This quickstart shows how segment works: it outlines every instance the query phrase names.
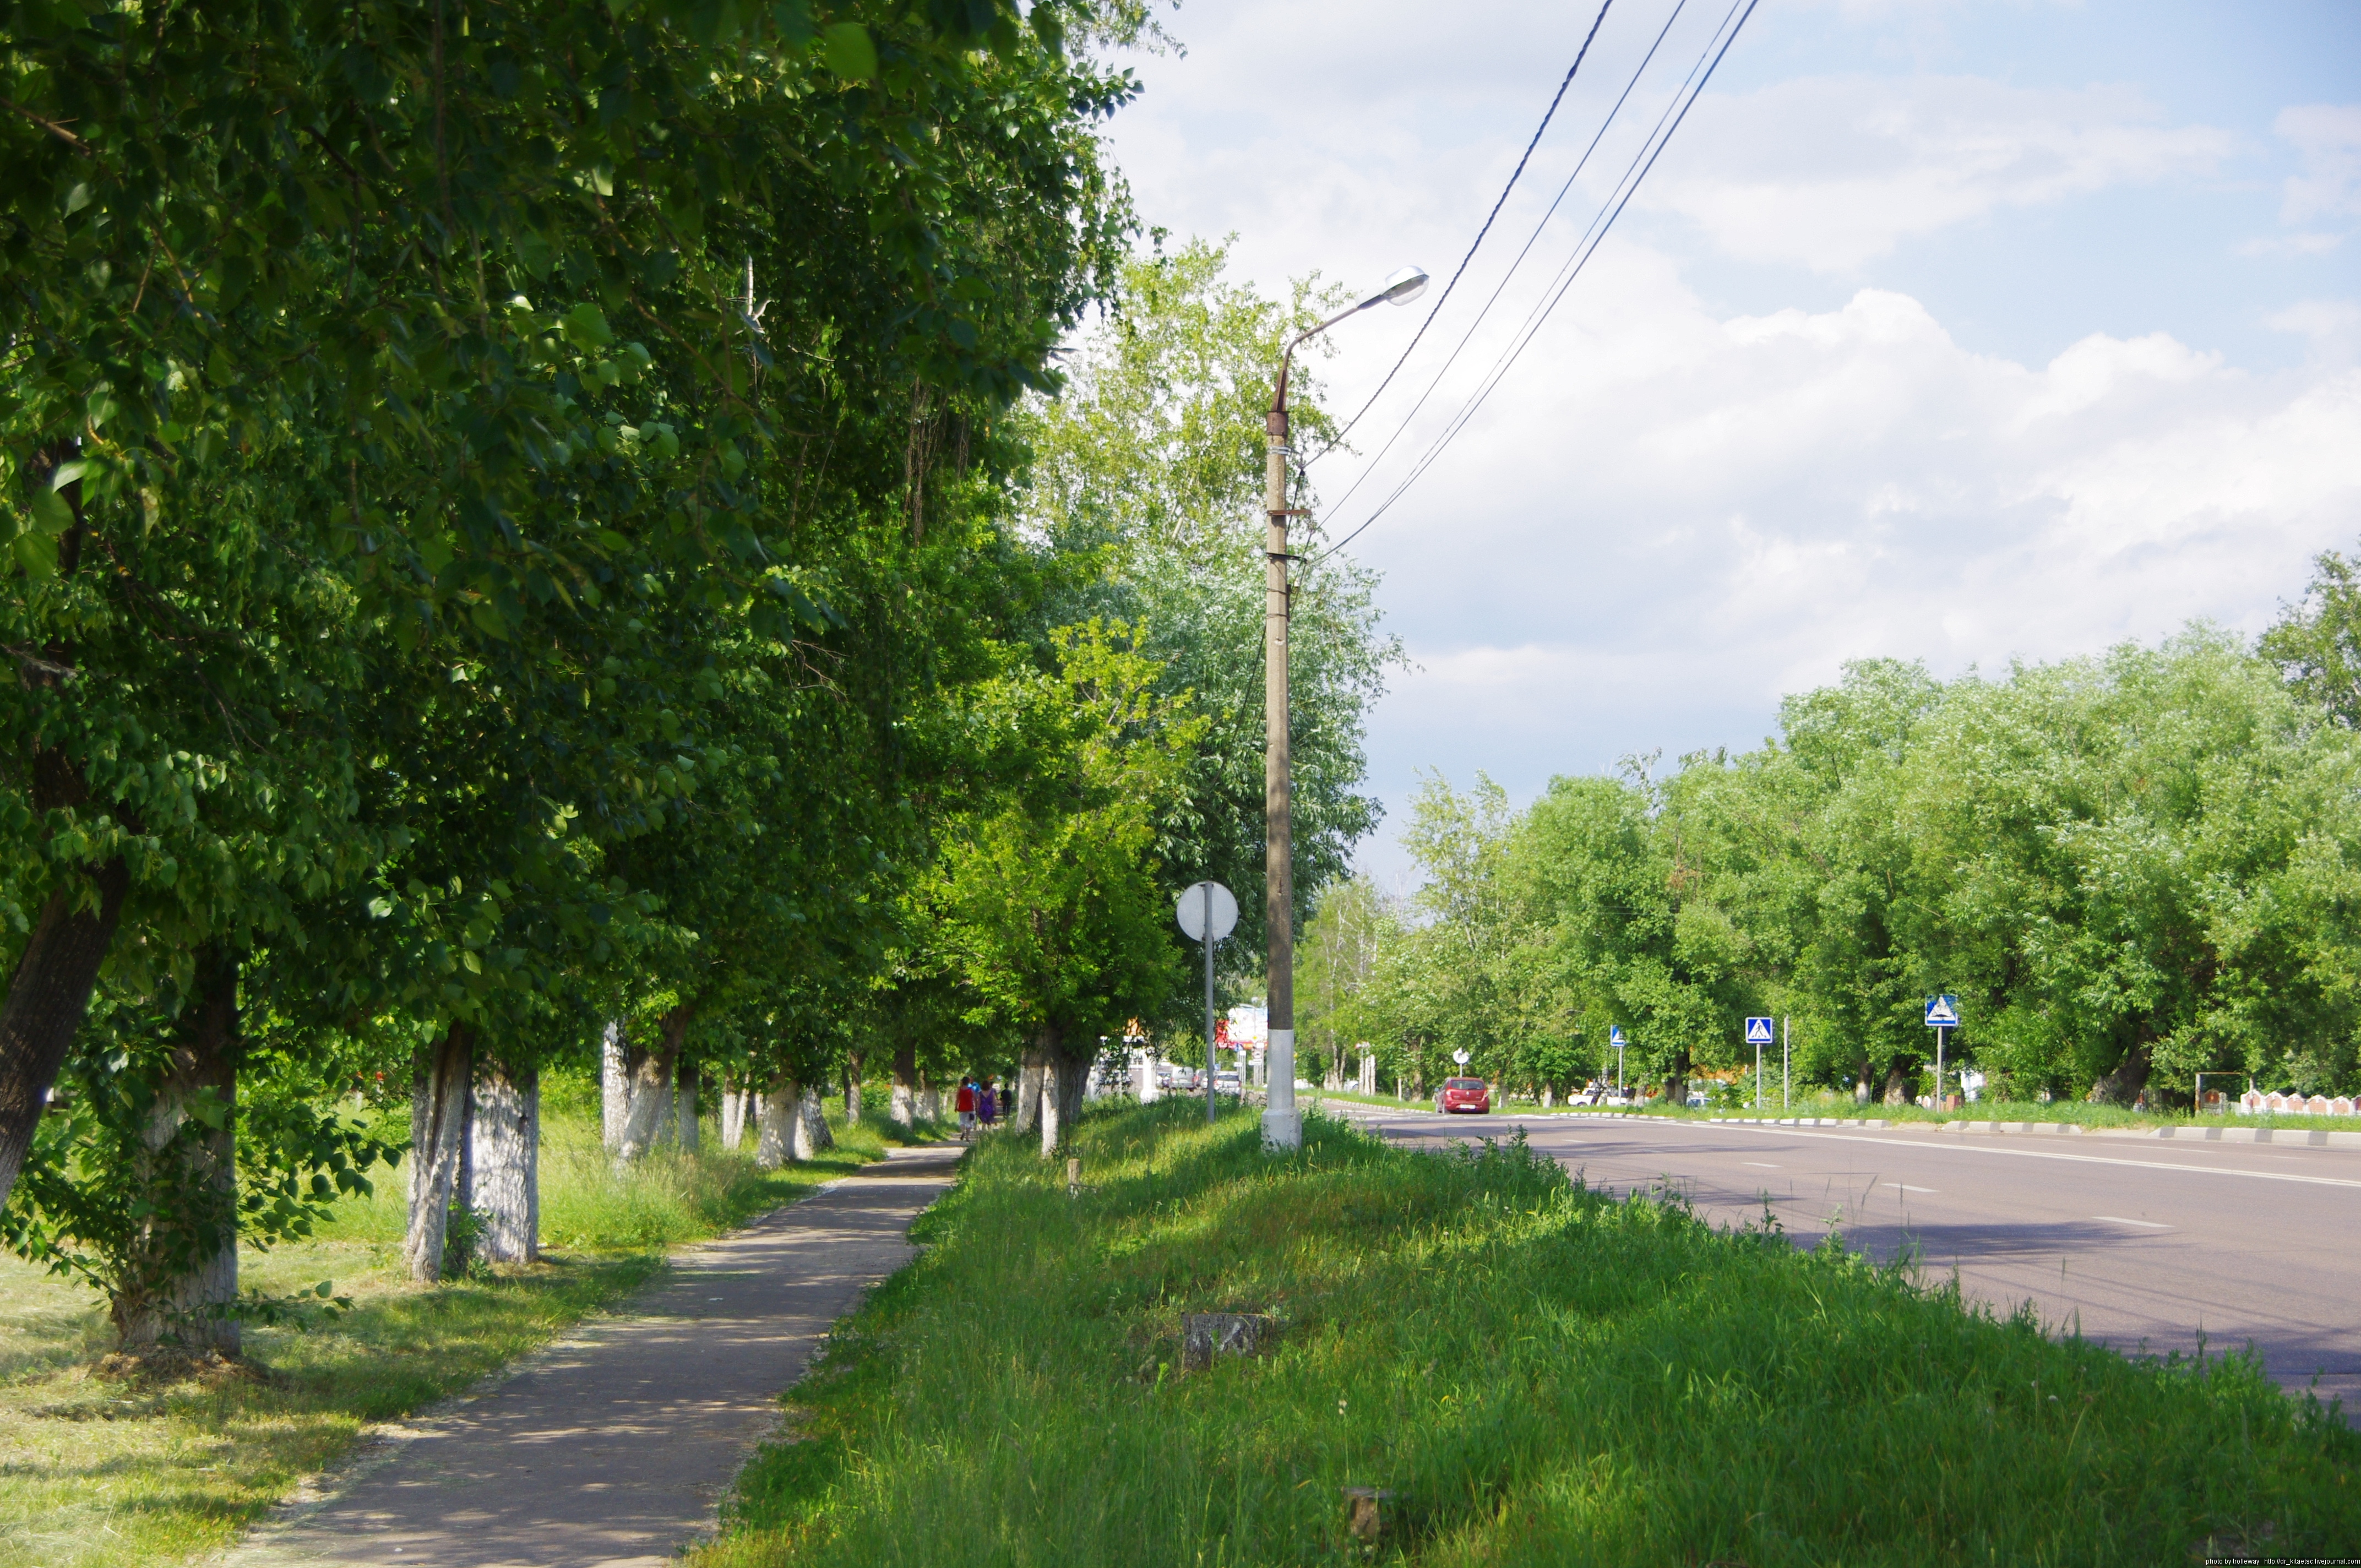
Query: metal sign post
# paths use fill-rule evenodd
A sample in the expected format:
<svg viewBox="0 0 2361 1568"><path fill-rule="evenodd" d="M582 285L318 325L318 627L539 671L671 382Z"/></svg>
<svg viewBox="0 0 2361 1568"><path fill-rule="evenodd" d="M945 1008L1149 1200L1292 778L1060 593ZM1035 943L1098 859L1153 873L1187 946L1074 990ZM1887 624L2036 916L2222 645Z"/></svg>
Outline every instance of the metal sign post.
<svg viewBox="0 0 2361 1568"><path fill-rule="evenodd" d="M1624 1029L1620 1025L1612 1025L1610 1029L1610 1043L1617 1053L1615 1086L1619 1093L1623 1090L1623 1054L1628 1043Z"/></svg>
<svg viewBox="0 0 2361 1568"><path fill-rule="evenodd" d="M1208 1124L1214 1122L1217 1113L1215 1091L1217 1027L1214 1006L1213 959L1215 946L1235 927L1238 908L1232 894L1220 883L1208 881L1194 883L1181 893L1176 902L1178 921L1186 935L1202 942L1206 1047L1205 1101Z"/></svg>
<svg viewBox="0 0 2361 1568"><path fill-rule="evenodd" d="M1926 999L1925 1023L1936 1032L1936 1052L1934 1107L1938 1113L1942 1107L1942 1085L1945 1072L1944 1055L1948 1031L1960 1025L1960 1016L1957 997L1948 993Z"/></svg>
<svg viewBox="0 0 2361 1568"><path fill-rule="evenodd" d="M1766 1016L1750 1016L1745 1019L1744 1039L1755 1047L1757 1061L1757 1084L1754 1106L1758 1113L1763 1108L1764 1095L1763 1067L1763 1049L1774 1042L1773 1018Z"/></svg>
<svg viewBox="0 0 2361 1568"><path fill-rule="evenodd" d="M1783 1016L1781 1023L1783 1060L1783 1111L1791 1110L1792 1086L1792 1044L1791 1017Z"/></svg>

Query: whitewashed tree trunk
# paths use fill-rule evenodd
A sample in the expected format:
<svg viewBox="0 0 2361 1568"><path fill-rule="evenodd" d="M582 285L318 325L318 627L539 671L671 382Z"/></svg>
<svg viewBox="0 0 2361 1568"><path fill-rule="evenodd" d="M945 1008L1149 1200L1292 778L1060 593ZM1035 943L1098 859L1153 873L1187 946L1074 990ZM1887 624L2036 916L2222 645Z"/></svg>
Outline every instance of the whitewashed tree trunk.
<svg viewBox="0 0 2361 1568"><path fill-rule="evenodd" d="M467 1025L453 1020L423 1063L413 1089L409 1214L403 1254L412 1278L431 1283L443 1277L447 1215L459 1173L471 1083L473 1032Z"/></svg>
<svg viewBox="0 0 2361 1568"><path fill-rule="evenodd" d="M798 1161L807 1161L817 1157L820 1150L810 1113L816 1098L809 1090L790 1081L785 1087L787 1091L785 1112L789 1124L787 1131L791 1158Z"/></svg>
<svg viewBox="0 0 2361 1568"><path fill-rule="evenodd" d="M889 1118L896 1125L907 1130L914 1125L917 1115L917 1074L914 1047L904 1047L895 1053L893 1062L889 1108Z"/></svg>
<svg viewBox="0 0 2361 1568"><path fill-rule="evenodd" d="M1046 1059L1038 1047L1032 1047L1024 1053L1016 1083L1015 1103L1009 1108L1008 1118L1012 1130L1020 1134L1034 1130L1038 1124Z"/></svg>
<svg viewBox="0 0 2361 1568"><path fill-rule="evenodd" d="M1540 1087L1539 1098L1542 1108L1547 1110L1554 1108L1555 1102L1554 1090L1553 1085L1545 1083Z"/></svg>
<svg viewBox="0 0 2361 1568"><path fill-rule="evenodd" d="M781 1079L774 1081L758 1098L758 1135L755 1162L760 1169L777 1169L793 1157L793 1141L801 1124L799 1087L791 1080Z"/></svg>
<svg viewBox="0 0 2361 1568"><path fill-rule="evenodd" d="M623 1022L620 1019L608 1021L601 1033L602 1139L609 1155L620 1154L630 1111L631 1067Z"/></svg>
<svg viewBox="0 0 2361 1568"><path fill-rule="evenodd" d="M475 1089L473 1109L467 1120L468 1147L467 1204L482 1218L481 1255L487 1261L524 1264L538 1258L538 1069L512 1069L495 1065Z"/></svg>
<svg viewBox="0 0 2361 1568"><path fill-rule="evenodd" d="M637 1160L671 1131L664 1124L671 1108L671 1081L685 1035L694 1013L694 1003L682 1003L666 1014L661 1021L658 1045L637 1064L631 1080L630 1112L617 1157L622 1161Z"/></svg>
<svg viewBox="0 0 2361 1568"><path fill-rule="evenodd" d="M849 1065L844 1080L844 1116L849 1126L857 1125L862 1119L863 1109L863 1091L860 1061L856 1059Z"/></svg>
<svg viewBox="0 0 2361 1568"><path fill-rule="evenodd" d="M677 1118L677 1143L682 1152L694 1155L699 1151L700 1138L698 1095L700 1074L695 1062L682 1062L675 1072L675 1108Z"/></svg>
<svg viewBox="0 0 2361 1568"><path fill-rule="evenodd" d="M922 1072L919 1076L919 1086L917 1108L919 1118L931 1122L941 1121L941 1106L939 1091L928 1075Z"/></svg>
<svg viewBox="0 0 2361 1568"><path fill-rule="evenodd" d="M744 1080L725 1077L720 1114L720 1134L723 1148L735 1153L741 1146L745 1125L747 1103Z"/></svg>
<svg viewBox="0 0 2361 1568"><path fill-rule="evenodd" d="M826 1121L824 1099L819 1086L815 1085L807 1090L803 1106L803 1116L808 1129L808 1136L814 1152L832 1149L835 1146L835 1138Z"/></svg>
<svg viewBox="0 0 2361 1568"><path fill-rule="evenodd" d="M1046 1157L1056 1152L1064 1139L1070 1136L1080 1117L1091 1066L1089 1058L1072 1058L1062 1053L1051 1057L1042 1089L1042 1156Z"/></svg>
<svg viewBox="0 0 2361 1568"><path fill-rule="evenodd" d="M237 1299L236 1127L238 960L223 947L210 943L199 953L197 983L145 1135L149 1180L181 1189L166 1200L182 1222L170 1234L153 1236L164 1252L126 1270L130 1281L109 1303L121 1342L128 1349L145 1348L169 1336L190 1347L215 1349L235 1356L240 1349L240 1324L223 1310ZM188 1129L192 1108L207 1091L230 1111L218 1128ZM177 1140L181 1153L166 1158L162 1151Z"/></svg>

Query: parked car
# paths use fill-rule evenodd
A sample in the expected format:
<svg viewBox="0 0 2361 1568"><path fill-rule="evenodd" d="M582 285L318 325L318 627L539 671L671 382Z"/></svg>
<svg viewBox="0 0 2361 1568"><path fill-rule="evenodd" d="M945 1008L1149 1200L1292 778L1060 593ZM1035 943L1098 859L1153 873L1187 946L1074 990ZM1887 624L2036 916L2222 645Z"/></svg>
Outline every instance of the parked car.
<svg viewBox="0 0 2361 1568"><path fill-rule="evenodd" d="M1434 1102L1436 1111L1444 1113L1488 1113L1490 1107L1488 1086L1485 1080L1478 1078L1455 1078L1446 1079L1438 1092Z"/></svg>
<svg viewBox="0 0 2361 1568"><path fill-rule="evenodd" d="M1687 1091L1686 1103L1689 1108L1708 1108L1712 1102L1710 1091L1702 1084L1692 1083Z"/></svg>
<svg viewBox="0 0 2361 1568"><path fill-rule="evenodd" d="M1240 1091L1240 1080L1238 1072L1232 1069L1220 1069L1215 1074L1215 1091L1217 1094L1237 1095Z"/></svg>
<svg viewBox="0 0 2361 1568"><path fill-rule="evenodd" d="M1627 1108L1634 1102L1629 1089L1609 1087L1603 1094L1598 1102L1605 1107L1615 1108Z"/></svg>

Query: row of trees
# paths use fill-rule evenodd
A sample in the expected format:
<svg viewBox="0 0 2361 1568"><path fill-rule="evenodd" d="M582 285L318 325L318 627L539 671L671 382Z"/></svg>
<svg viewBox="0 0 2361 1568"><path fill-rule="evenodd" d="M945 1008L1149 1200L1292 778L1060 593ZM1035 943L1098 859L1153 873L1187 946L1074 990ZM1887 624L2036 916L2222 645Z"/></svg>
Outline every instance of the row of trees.
<svg viewBox="0 0 2361 1568"><path fill-rule="evenodd" d="M1073 3L741 7L704 0L104 5L0 3L0 530L8 535L0 641L18 675L0 710L0 907L9 984L0 1013L0 1195L10 1245L103 1288L125 1339L236 1342L236 1243L296 1235L388 1157L349 1097L410 1102L411 1266L436 1277L454 1202L483 1210L494 1255L533 1255L536 1077L554 1059L615 1064L620 1158L653 1146L706 1080L764 1106L771 1154L816 1084L1027 1058L1053 1140L1097 1036L1188 996L1169 894L1208 870L1249 885L1259 864L1259 764L1230 688L1258 689L1255 637L1201 652L1260 603L1251 477L1278 334L1303 314L1225 287L1216 247L1133 257L1128 204L1098 137L1135 85L1093 49L1140 35L1145 7ZM1375 810L1359 795L1358 716L1388 658L1357 578L1331 572L1305 587L1315 657L1300 746L1323 763L1298 877L1315 886Z"/></svg>
<svg viewBox="0 0 2361 1568"><path fill-rule="evenodd" d="M1487 778L1465 791L1429 778L1403 838L1425 880L1406 900L1357 882L1331 891L1307 935L1307 1035L1345 1058L1363 1040L1378 1047L1384 1076L1429 1085L1462 1047L1478 1070L1521 1090L1562 1091L1612 1069L1611 1026L1628 1033L1627 1072L1677 1098L1692 1076L1752 1068L1741 1025L1750 1014L1791 1019L1799 1080L1896 1103L1927 1090L1933 1040L1920 1015L1926 995L1956 992L1965 1019L1950 1043L2009 1093L2188 1103L2195 1072L2225 1069L2312 1092L2352 1088L2361 1026L2361 630L2351 564L2328 555L2310 594L2254 649L2203 627L2157 646L1940 684L1920 665L1881 661L1849 665L1841 684L1785 700L1779 734L1751 752L1692 754L1668 775L1633 757L1612 777L1560 778L1521 812Z"/></svg>

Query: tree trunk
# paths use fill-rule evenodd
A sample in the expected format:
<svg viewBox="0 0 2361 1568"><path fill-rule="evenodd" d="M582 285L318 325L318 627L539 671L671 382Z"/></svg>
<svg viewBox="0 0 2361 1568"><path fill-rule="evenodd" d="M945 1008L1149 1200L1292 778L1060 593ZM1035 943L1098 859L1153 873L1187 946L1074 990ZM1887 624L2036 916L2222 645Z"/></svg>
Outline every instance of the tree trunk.
<svg viewBox="0 0 2361 1568"><path fill-rule="evenodd" d="M744 1078L724 1075L720 1118L720 1134L723 1148L735 1153L741 1146L746 1118L747 1092Z"/></svg>
<svg viewBox="0 0 2361 1568"><path fill-rule="evenodd" d="M942 1118L939 1090L928 1073L920 1072L917 1108L919 1118L930 1122L939 1122Z"/></svg>
<svg viewBox="0 0 2361 1568"><path fill-rule="evenodd" d="M831 1149L835 1146L835 1140L826 1120L824 1100L820 1088L815 1084L807 1091L802 1113L807 1127L811 1147L815 1152Z"/></svg>
<svg viewBox="0 0 2361 1568"><path fill-rule="evenodd" d="M698 1104L699 1071L696 1063L692 1060L679 1063L675 1078L678 1146L684 1153L697 1154L700 1146L699 1111Z"/></svg>
<svg viewBox="0 0 2361 1568"><path fill-rule="evenodd" d="M97 973L115 934L128 882L127 864L120 856L94 868L61 872L25 943L0 1011L0 1207L5 1205L32 1146L49 1095L85 1014ZM59 749L41 749L30 758L30 803L38 825L52 809L79 809L91 804L82 765ZM42 664L18 662L22 683L31 693L54 689L65 679L72 651L52 643ZM59 542L59 574L71 576L78 563L83 523L79 479L58 488L71 511L72 524ZM72 459L76 446L61 441L38 453L27 471L28 482L46 486L59 466ZM136 832L139 826L131 814L116 806L111 814Z"/></svg>
<svg viewBox="0 0 2361 1568"><path fill-rule="evenodd" d="M146 1132L148 1178L179 1192L165 1203L168 1224L151 1224L145 1236L147 1255L132 1259L124 1275L130 1286L109 1304L122 1343L126 1349L144 1348L168 1338L235 1355L240 1348L240 1326L225 1310L237 1299L236 1110L239 1037L237 1002L238 960L225 946L210 942L198 953L196 983ZM208 1091L223 1110L221 1123L180 1142L178 1157L161 1157L189 1124L192 1108Z"/></svg>
<svg viewBox="0 0 2361 1568"><path fill-rule="evenodd" d="M495 1062L474 1090L467 1123L467 1181L463 1190L467 1205L482 1219L479 1255L487 1261L526 1264L538 1259L538 1143L540 1127L537 1068L511 1069Z"/></svg>
<svg viewBox="0 0 2361 1568"><path fill-rule="evenodd" d="M820 1131L825 1132L824 1120L813 1115L818 1095L811 1088L790 1080L785 1086L784 1112L788 1123L787 1135L790 1157L798 1162L807 1162L816 1157L823 1146L814 1124L816 1120L821 1120Z"/></svg>
<svg viewBox="0 0 2361 1568"><path fill-rule="evenodd" d="M2089 1102L2129 1105L2135 1102L2149 1077L2152 1062L2149 1044L2144 1041L2131 1047L2115 1068L2094 1082L2087 1096Z"/></svg>
<svg viewBox="0 0 2361 1568"><path fill-rule="evenodd" d="M758 1135L755 1163L760 1169L776 1169L792 1158L796 1128L800 1125L800 1089L791 1079L776 1078L758 1098Z"/></svg>
<svg viewBox="0 0 2361 1568"><path fill-rule="evenodd" d="M403 1255L412 1278L431 1283L443 1278L448 1212L458 1178L471 1085L473 1029L454 1019L423 1061L413 1089L409 1219Z"/></svg>
<svg viewBox="0 0 2361 1568"><path fill-rule="evenodd" d="M1009 1117L1012 1129L1019 1134L1032 1131L1038 1126L1041 1107L1043 1087L1048 1072L1047 1058L1038 1045L1029 1046L1022 1056L1016 1091L1016 1102Z"/></svg>
<svg viewBox="0 0 2361 1568"><path fill-rule="evenodd" d="M606 1151L610 1155L620 1154L631 1109L631 1079L637 1063L631 1059L635 1054L629 1045L622 1020L609 1020L603 1028L601 1045L602 1136Z"/></svg>
<svg viewBox="0 0 2361 1568"><path fill-rule="evenodd" d="M1055 1151L1073 1132L1079 1122L1093 1062L1090 1057L1060 1053L1052 1058L1051 1069L1043 1090L1044 1116L1042 1153L1046 1156Z"/></svg>
<svg viewBox="0 0 2361 1568"><path fill-rule="evenodd" d="M1055 1023L1043 1025L1035 1036L1024 1056L1023 1070L1027 1080L1024 1092L1032 1104L1034 1124L1038 1125L1039 1155L1045 1159L1054 1155L1068 1133L1060 1080L1063 1063L1060 1029Z"/></svg>
<svg viewBox="0 0 2361 1568"><path fill-rule="evenodd" d="M1889 1061L1883 1086L1883 1102L1888 1106L1900 1106L1907 1103L1909 1079L1916 1063L1909 1058L1898 1056Z"/></svg>
<svg viewBox="0 0 2361 1568"><path fill-rule="evenodd" d="M844 1078L844 1114L848 1126L859 1125L863 1112L862 1069L862 1058L854 1057L848 1061Z"/></svg>
<svg viewBox="0 0 2361 1568"><path fill-rule="evenodd" d="M630 1111L617 1158L626 1162L638 1159L670 1132L664 1124L671 1104L671 1082L686 1032L694 1014L694 1003L684 1003L665 1014L660 1021L658 1045L637 1063L631 1080Z"/></svg>
<svg viewBox="0 0 2361 1568"><path fill-rule="evenodd" d="M897 1049L893 1059L889 1118L895 1124L906 1130L914 1126L917 1113L917 1075L915 1047L905 1046Z"/></svg>

